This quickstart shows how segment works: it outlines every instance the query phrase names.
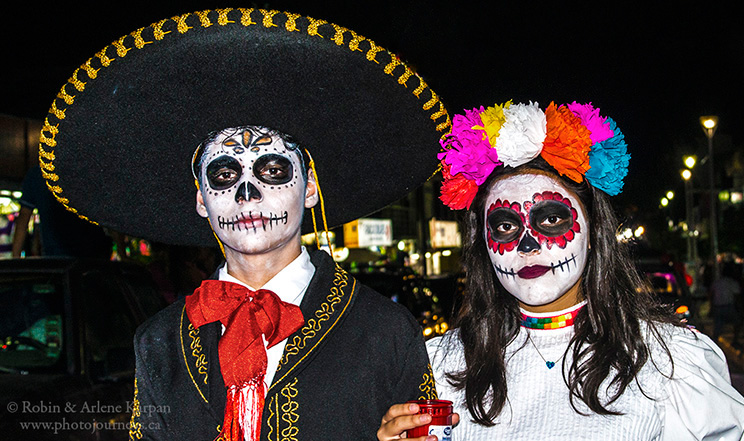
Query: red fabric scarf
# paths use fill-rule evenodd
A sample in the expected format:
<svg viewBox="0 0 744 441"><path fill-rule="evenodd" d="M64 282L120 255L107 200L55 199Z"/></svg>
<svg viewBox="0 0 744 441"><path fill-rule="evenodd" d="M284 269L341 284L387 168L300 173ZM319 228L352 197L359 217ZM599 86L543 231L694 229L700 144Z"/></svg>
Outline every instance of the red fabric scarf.
<svg viewBox="0 0 744 441"><path fill-rule="evenodd" d="M186 312L191 323L196 328L208 323L219 321L225 326L225 331L219 342L218 350L221 370L227 390L227 399L223 424L220 436L229 441L244 441L246 432L251 434L249 439L258 441L260 437L261 418L266 390L264 379L266 373L267 359L263 338L267 341L267 347L271 347L285 339L305 323L299 307L282 301L270 290L253 291L239 284L214 280L206 280L186 300Z"/></svg>

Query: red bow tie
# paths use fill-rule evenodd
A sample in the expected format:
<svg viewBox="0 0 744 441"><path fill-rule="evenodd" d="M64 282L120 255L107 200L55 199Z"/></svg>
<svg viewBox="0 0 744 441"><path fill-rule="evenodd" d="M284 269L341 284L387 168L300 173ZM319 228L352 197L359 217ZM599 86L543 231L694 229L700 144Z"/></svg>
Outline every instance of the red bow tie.
<svg viewBox="0 0 744 441"><path fill-rule="evenodd" d="M225 419L221 435L226 439L243 441L243 429L248 430L254 434L254 439L258 439L265 392L264 378L266 371L267 361L264 338L267 342L267 347L271 347L285 339L305 323L299 307L282 301L270 290L253 291L239 284L214 280L205 280L194 293L186 298L186 312L192 325L197 328L208 323L219 321L225 326L225 331L219 342L218 350L221 370L227 390L227 405L225 411ZM242 427L246 411L250 414L253 421L250 428Z"/></svg>

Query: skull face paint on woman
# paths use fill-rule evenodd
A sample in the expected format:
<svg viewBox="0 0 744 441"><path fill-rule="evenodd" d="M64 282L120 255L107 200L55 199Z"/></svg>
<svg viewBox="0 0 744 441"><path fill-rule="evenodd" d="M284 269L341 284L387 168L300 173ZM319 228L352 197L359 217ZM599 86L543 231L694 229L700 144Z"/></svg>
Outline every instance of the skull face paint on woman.
<svg viewBox="0 0 744 441"><path fill-rule="evenodd" d="M543 173L528 173L509 176L495 181L487 196L485 207L485 238L492 264L498 279L504 288L524 305L537 306L547 305L559 299L576 285L581 278L588 257L588 227L583 207L579 199L556 179Z"/></svg>
<svg viewBox="0 0 744 441"><path fill-rule="evenodd" d="M246 254L262 253L296 242L298 246L304 208L310 208L318 201L314 177L310 172L306 183L299 151L294 144L287 142L277 131L257 126L224 129L204 144L204 148L195 170L201 187L197 194L197 213L209 219L215 233L225 247Z"/></svg>

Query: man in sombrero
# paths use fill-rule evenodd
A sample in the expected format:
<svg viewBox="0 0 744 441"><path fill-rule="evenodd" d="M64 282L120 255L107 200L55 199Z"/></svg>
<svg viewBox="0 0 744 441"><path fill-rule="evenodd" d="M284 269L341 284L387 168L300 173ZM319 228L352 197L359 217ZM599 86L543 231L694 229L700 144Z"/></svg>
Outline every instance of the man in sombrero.
<svg viewBox="0 0 744 441"><path fill-rule="evenodd" d="M141 326L135 335L136 375L130 439L318 440L374 439L381 417L392 403L436 396L420 328L408 311L355 281L324 252L301 247L300 232L324 230L373 212L404 195L432 175L439 136L448 130L449 118L441 103L420 77L395 56L351 30L323 21L283 12L247 9L226 9L181 15L138 30L101 50L73 74L55 99L42 132L40 159L49 188L64 205L82 217L130 235L179 245L220 245L227 262L191 295L174 303Z"/></svg>

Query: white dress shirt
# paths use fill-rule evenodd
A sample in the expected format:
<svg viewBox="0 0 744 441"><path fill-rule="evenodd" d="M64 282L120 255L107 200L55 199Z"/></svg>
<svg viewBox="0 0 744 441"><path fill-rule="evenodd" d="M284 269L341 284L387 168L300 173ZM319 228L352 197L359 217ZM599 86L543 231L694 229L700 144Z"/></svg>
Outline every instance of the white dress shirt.
<svg viewBox="0 0 744 441"><path fill-rule="evenodd" d="M303 246L300 255L272 278L263 287L253 288L229 274L227 263L219 269L218 276L219 280L240 284L252 290L265 289L273 291L282 301L299 306L314 274L315 269L306 250ZM266 350L268 362L265 378L266 391L271 383L278 367L286 343L286 339ZM222 325L222 334L225 330L224 324Z"/></svg>

